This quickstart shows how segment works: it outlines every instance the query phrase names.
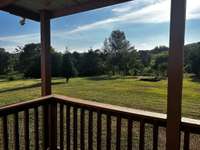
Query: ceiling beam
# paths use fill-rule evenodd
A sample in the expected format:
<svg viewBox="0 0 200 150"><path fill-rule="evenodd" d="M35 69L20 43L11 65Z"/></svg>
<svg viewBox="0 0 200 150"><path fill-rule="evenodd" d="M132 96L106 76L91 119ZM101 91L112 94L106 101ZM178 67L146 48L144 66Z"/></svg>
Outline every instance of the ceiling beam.
<svg viewBox="0 0 200 150"><path fill-rule="evenodd" d="M1 9L15 2L17 0L0 0L0 9Z"/></svg>
<svg viewBox="0 0 200 150"><path fill-rule="evenodd" d="M60 10L56 10L52 12L52 18L55 18L64 16L73 14L77 13L91 10L100 8L113 5L115 4L119 4L124 2L133 1L131 0L89 0L86 2L82 2L84 3L77 5L79 6L73 6L67 7L65 8Z"/></svg>
<svg viewBox="0 0 200 150"><path fill-rule="evenodd" d="M32 11L30 10L25 9L25 8L14 5L9 5L3 8L0 9L7 12L8 12L15 15L29 19L36 21L40 21L40 14Z"/></svg>

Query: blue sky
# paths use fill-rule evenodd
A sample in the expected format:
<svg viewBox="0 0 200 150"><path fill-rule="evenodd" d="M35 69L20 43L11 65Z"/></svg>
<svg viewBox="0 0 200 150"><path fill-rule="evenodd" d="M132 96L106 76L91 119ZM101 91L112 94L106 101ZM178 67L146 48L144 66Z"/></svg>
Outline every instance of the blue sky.
<svg viewBox="0 0 200 150"><path fill-rule="evenodd" d="M67 46L72 51L86 51L90 48L101 48L105 38L109 36L112 30L119 29L125 32L128 40L138 49L151 49L158 45L164 45L168 46L169 40L169 29L170 7L170 0L137 0L122 4L77 14L52 20L51 25L52 34L51 35L52 46L58 51L63 52ZM13 51L18 46L22 46L27 43L36 42L40 42L40 27L39 23L33 21L27 20L25 26L20 26L19 23L20 18L0 11L0 18L1 22L0 27L0 47L4 47L8 51ZM188 0L187 5L187 13L186 36L186 43L188 43L200 41L200 0Z"/></svg>

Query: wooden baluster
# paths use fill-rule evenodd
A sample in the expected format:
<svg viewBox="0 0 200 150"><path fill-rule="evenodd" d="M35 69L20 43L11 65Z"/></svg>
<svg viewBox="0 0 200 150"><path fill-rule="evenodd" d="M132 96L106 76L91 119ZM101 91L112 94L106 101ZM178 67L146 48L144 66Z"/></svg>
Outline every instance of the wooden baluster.
<svg viewBox="0 0 200 150"><path fill-rule="evenodd" d="M70 150L70 140L71 142L70 135L70 121L71 123L70 119L71 121L70 116L70 107L71 106L67 105L66 114L66 123L67 137L66 135L67 141L66 139L67 143L67 150Z"/></svg>
<svg viewBox="0 0 200 150"><path fill-rule="evenodd" d="M144 150L144 143L145 129L145 124L143 120L140 122L140 137L139 146L139 150Z"/></svg>
<svg viewBox="0 0 200 150"><path fill-rule="evenodd" d="M91 111L89 111L89 115L88 128L88 150L93 150L93 112Z"/></svg>
<svg viewBox="0 0 200 150"><path fill-rule="evenodd" d="M24 131L25 137L24 135L25 145L25 149L28 150L29 150L29 110L25 110L24 113Z"/></svg>
<svg viewBox="0 0 200 150"><path fill-rule="evenodd" d="M47 150L47 149L49 146L49 138L48 140L49 134L49 130L48 132L49 127L48 129L49 123L49 119L48 121L49 117L49 105L47 104L48 105L44 105L43 108L43 150Z"/></svg>
<svg viewBox="0 0 200 150"><path fill-rule="evenodd" d="M3 148L4 150L8 150L8 131L7 120L7 116L3 116L3 145L4 143Z"/></svg>
<svg viewBox="0 0 200 150"><path fill-rule="evenodd" d="M81 129L80 134L80 140L81 142L80 141L81 150L84 150L85 148L85 130L84 132L85 128L85 112L83 108L81 110L81 126L80 131Z"/></svg>
<svg viewBox="0 0 200 150"><path fill-rule="evenodd" d="M38 108L34 108L34 130L35 136L34 137L35 141L34 139L35 145L35 150L39 150L39 126L38 122L39 124L38 113Z"/></svg>
<svg viewBox="0 0 200 150"><path fill-rule="evenodd" d="M158 127L157 123L153 125L153 150L157 150L158 148Z"/></svg>
<svg viewBox="0 0 200 150"><path fill-rule="evenodd" d="M121 117L119 117L121 116L117 117L117 131L116 144L116 150L120 150L121 146Z"/></svg>
<svg viewBox="0 0 200 150"><path fill-rule="evenodd" d="M97 150L101 150L101 137L102 127L102 123L101 116L102 116L101 112L98 111L97 114Z"/></svg>
<svg viewBox="0 0 200 150"><path fill-rule="evenodd" d="M63 144L64 134L64 130L63 129L64 127L63 116L64 118L63 113L63 104L60 104L60 150L63 150L64 146Z"/></svg>
<svg viewBox="0 0 200 150"><path fill-rule="evenodd" d="M189 150L190 148L190 132L189 131L185 131L184 134L184 150Z"/></svg>
<svg viewBox="0 0 200 150"><path fill-rule="evenodd" d="M17 113L15 114L14 115L14 131L15 143L14 141L15 145L15 150L19 150L20 149L19 144L19 126L18 117L18 113Z"/></svg>
<svg viewBox="0 0 200 150"><path fill-rule="evenodd" d="M77 109L78 108L74 107L73 114L73 120L74 118L73 122L74 120L73 125L74 123L73 128L73 142L74 140L73 145L73 149L76 150L77 150L77 126L78 128L77 119Z"/></svg>
<svg viewBox="0 0 200 150"><path fill-rule="evenodd" d="M127 128L128 135L127 148L127 150L132 150L132 131L133 123L132 119L128 119L128 130Z"/></svg>
<svg viewBox="0 0 200 150"><path fill-rule="evenodd" d="M107 115L107 139L106 137L107 141L107 146L106 144L107 150L111 150L111 116L109 115Z"/></svg>
<svg viewBox="0 0 200 150"><path fill-rule="evenodd" d="M50 107L49 120L48 118L49 122L49 146L51 150L56 150L57 148L57 103L55 102L51 102Z"/></svg>

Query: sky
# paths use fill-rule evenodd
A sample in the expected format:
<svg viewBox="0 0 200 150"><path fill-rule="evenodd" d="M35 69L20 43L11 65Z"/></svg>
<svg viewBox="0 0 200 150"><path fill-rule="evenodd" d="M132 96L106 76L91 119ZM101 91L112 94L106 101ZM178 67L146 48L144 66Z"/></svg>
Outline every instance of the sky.
<svg viewBox="0 0 200 150"><path fill-rule="evenodd" d="M169 31L170 9L170 0L136 0L108 7L85 12L72 15L55 19L51 21L51 39L52 45L58 52L64 52L67 46L70 51L84 52L91 48L95 49L102 48L104 39L110 36L111 32L118 29L125 32L127 38L136 49L141 50L148 50L160 45L169 45ZM40 23L29 20L26 20L26 24L21 27L19 23L20 17L19 17L0 11L0 46L10 52L14 52L17 46L23 46L28 43L36 43L40 42ZM187 10L186 35L185 44L200 41L200 0L188 0L187 5Z"/></svg>

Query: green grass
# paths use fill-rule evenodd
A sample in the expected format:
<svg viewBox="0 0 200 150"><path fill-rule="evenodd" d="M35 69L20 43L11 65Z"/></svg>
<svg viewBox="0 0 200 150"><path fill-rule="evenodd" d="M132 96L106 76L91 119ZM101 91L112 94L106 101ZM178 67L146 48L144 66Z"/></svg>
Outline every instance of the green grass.
<svg viewBox="0 0 200 150"><path fill-rule="evenodd" d="M134 108L153 111L166 113L167 95L167 81L163 80L158 82L151 82L139 81L136 77L117 78L113 78L109 79L102 77L98 77L96 78L76 78L70 79L68 84L65 83L65 79L61 78L53 79L53 93L58 94L90 100L100 102L112 104ZM34 98L40 97L41 92L40 89L40 80L32 79L27 80L6 81L0 80L0 105L4 105L21 101L30 100ZM194 81L189 77L185 77L184 81L182 110L184 116L194 118L200 119L200 82Z"/></svg>
<svg viewBox="0 0 200 150"><path fill-rule="evenodd" d="M108 78L101 76L102 77L84 78L72 78L67 85L64 78L59 78L53 79L53 93L58 94L90 100L100 102L135 108L159 112L166 112L167 92L167 81L163 80L158 82L147 82L138 80L136 77L124 77L126 78L118 77ZM41 96L40 80L34 79L10 81L6 81L2 79L0 82L0 105L2 105L24 101L39 97ZM183 115L188 117L200 119L200 82L196 81L192 81L192 78L187 76L184 80L183 99ZM152 126L148 124L145 127L145 149L152 149ZM133 149L138 149L139 143L139 122L134 122L133 133ZM121 142L122 150L126 149L127 127L127 120L122 119L122 135ZM106 119L104 114L102 117L102 149L105 149L106 130ZM24 139L23 120L23 113L18 114L21 116L19 120L20 128L20 145L22 149L24 145L23 141ZM162 128L160 128L159 133L159 149L165 149L165 130ZM116 127L116 118L112 117L112 149L115 149ZM196 149L198 142L199 136L191 135L191 145L192 149ZM9 135L13 135L13 119L10 115L8 119L9 129ZM33 110L30 110L30 133L34 135L33 126ZM96 113L94 113L93 124L93 130L96 131L96 126L97 120ZM86 115L85 126L88 127L87 120L88 112L86 111ZM96 146L96 132L94 132L94 146ZM31 136L30 141L32 148L34 147L33 144L33 136ZM10 143L14 142L12 136L8 136ZM71 133L73 133L73 122L71 122ZM0 150L3 142L1 138L0 139ZM14 149L13 144L10 144L10 149ZM80 119L80 109L78 112L78 119ZM0 126L0 138L2 133L1 134L2 127ZM88 133L87 128L85 128L85 133ZM40 115L40 123L43 116ZM71 114L73 114L73 110L71 108ZM70 120L73 120L73 115L72 115ZM42 131L40 131L40 136L42 136ZM80 124L78 124L78 128L80 128ZM87 135L85 140L87 141ZM0 119L0 124L2 123ZM42 129L40 124L40 129ZM41 113L41 107L40 110Z"/></svg>

